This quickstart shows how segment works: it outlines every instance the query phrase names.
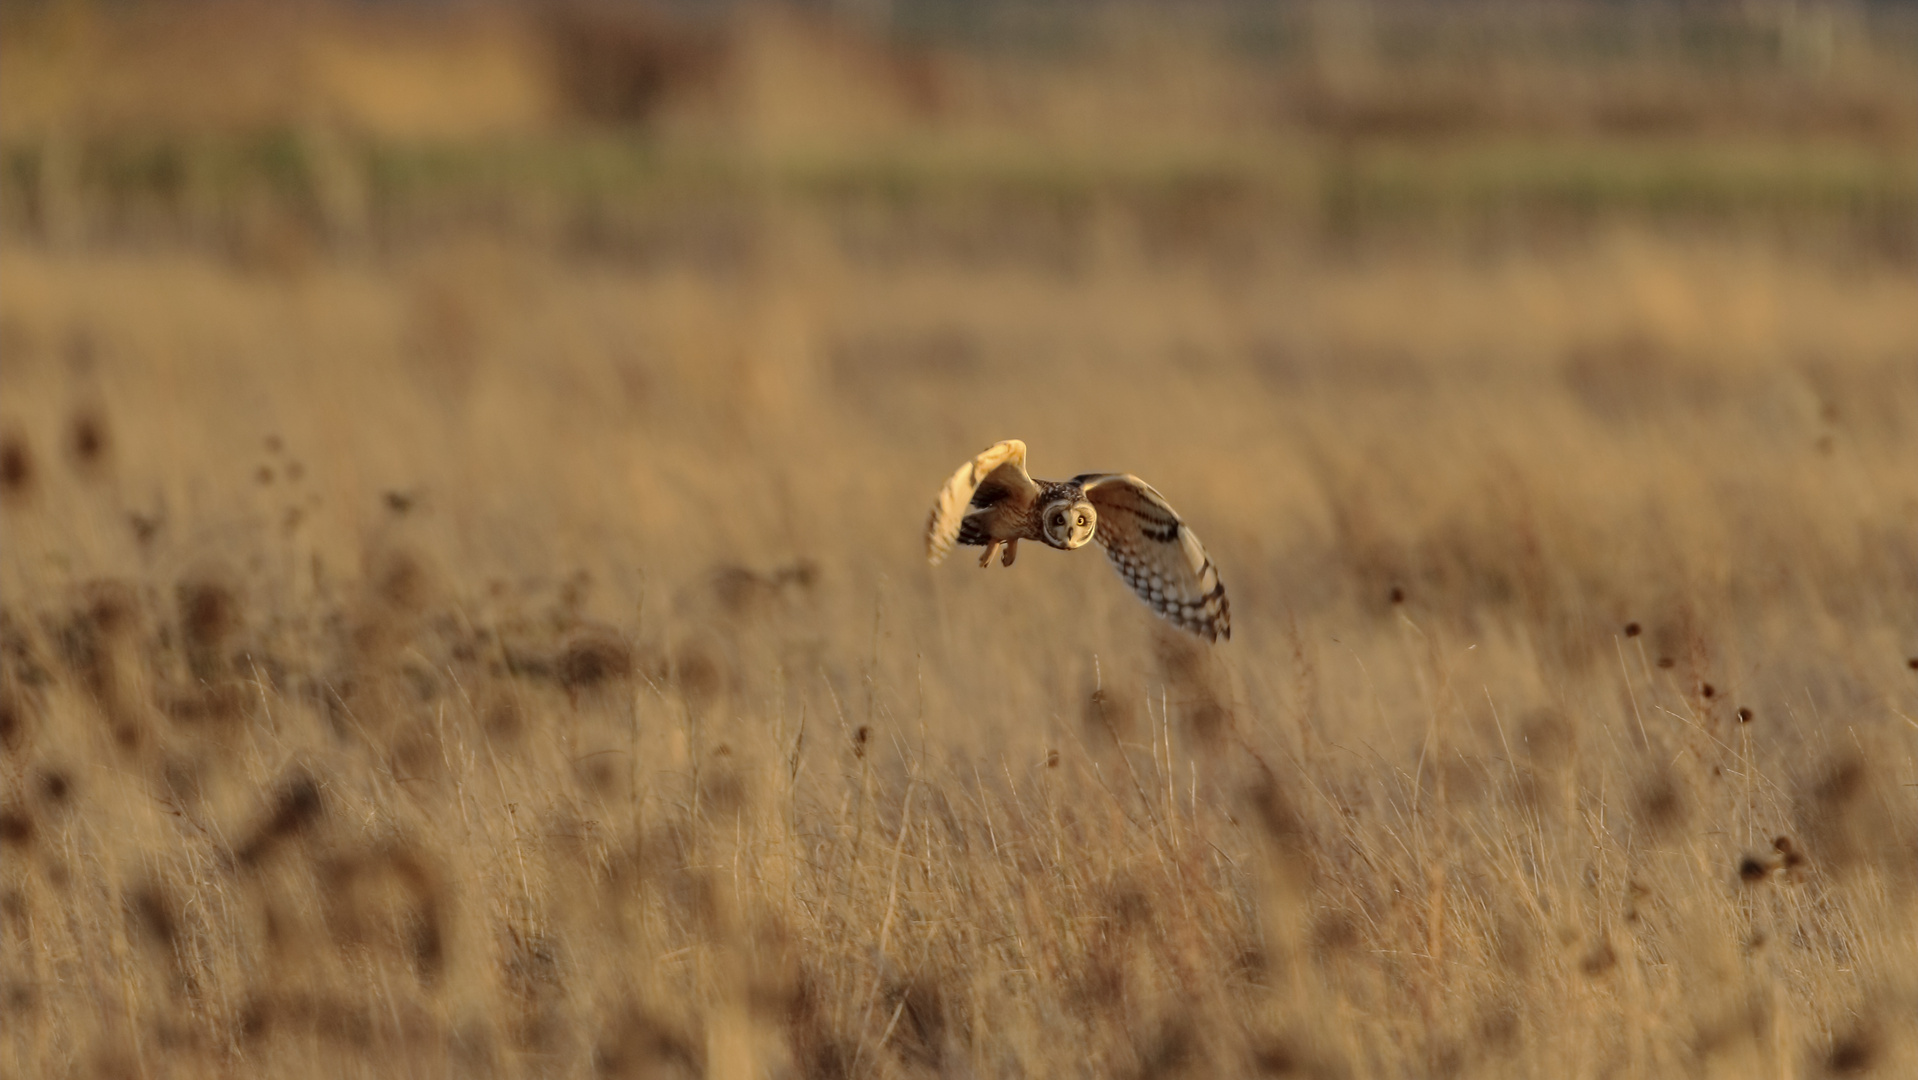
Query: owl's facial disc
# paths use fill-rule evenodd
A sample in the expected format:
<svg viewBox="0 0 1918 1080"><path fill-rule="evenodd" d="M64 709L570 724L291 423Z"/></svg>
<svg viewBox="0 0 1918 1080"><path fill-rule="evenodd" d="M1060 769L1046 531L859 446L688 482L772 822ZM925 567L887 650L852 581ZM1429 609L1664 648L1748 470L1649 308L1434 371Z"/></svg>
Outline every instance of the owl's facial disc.
<svg viewBox="0 0 1918 1080"><path fill-rule="evenodd" d="M1043 510L1042 529L1046 543L1058 548L1069 550L1083 546L1091 540L1096 529L1096 511L1089 502L1082 500L1074 501L1061 499L1047 505Z"/></svg>

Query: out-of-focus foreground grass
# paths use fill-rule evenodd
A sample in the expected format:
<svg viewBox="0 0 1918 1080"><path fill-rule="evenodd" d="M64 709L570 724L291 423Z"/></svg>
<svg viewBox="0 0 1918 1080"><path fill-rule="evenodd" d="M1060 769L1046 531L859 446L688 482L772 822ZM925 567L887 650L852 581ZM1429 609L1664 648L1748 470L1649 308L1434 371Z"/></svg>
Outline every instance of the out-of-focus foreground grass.
<svg viewBox="0 0 1918 1080"><path fill-rule="evenodd" d="M1637 6L1080 9L898 3L885 25L756 8L695 17L619 7L10 4L0 30L0 1076L1799 1076L1913 1071L1918 1009L1918 51L1910 9L1800 4L1688 11ZM1207 540L1233 596L1235 640L1209 649L1158 628L1095 554L1030 550L1012 570L924 566L919 532L934 485L980 446L1016 435L1041 476L1128 469L1151 479Z"/></svg>

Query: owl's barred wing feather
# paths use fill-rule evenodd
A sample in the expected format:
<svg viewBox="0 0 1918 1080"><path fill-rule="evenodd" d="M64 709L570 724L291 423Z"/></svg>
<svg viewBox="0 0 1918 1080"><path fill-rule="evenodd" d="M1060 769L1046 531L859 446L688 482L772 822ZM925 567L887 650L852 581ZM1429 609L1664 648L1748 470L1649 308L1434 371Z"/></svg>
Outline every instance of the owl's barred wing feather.
<svg viewBox="0 0 1918 1080"><path fill-rule="evenodd" d="M1230 637L1229 605L1222 582L1202 543L1156 490L1131 474L1089 474L1075 478L1098 513L1096 536L1121 577L1155 612L1181 628L1214 641Z"/></svg>
<svg viewBox="0 0 1918 1080"><path fill-rule="evenodd" d="M1022 505L1037 497L1040 489L1025 469L1026 447L1022 441L1014 439L999 442L957 469L940 490L929 517L926 534L927 555L930 563L936 565L946 556L966 525L969 509L990 508L1005 500L1016 500ZM975 507L982 501L985 507Z"/></svg>

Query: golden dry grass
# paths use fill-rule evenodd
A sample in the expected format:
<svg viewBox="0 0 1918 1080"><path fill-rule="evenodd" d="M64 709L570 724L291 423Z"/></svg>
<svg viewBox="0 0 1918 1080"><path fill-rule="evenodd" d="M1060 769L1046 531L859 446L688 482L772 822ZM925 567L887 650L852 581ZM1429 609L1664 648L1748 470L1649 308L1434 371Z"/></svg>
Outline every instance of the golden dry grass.
<svg viewBox="0 0 1918 1080"><path fill-rule="evenodd" d="M1142 202L1096 177L1080 195L911 189L887 201L767 181L723 189L723 228L634 249L476 219L364 222L353 236L269 207L285 248L131 229L98 192L73 195L77 234L16 214L0 254L0 1075L159 1076L1901 1076L1918 1061L1918 292L1904 248L1864 247L1827 209L1676 220L1634 212L1559 220L1299 224L1260 201ZM1233 596L1235 640L1213 649L1160 629L1095 555L1032 550L1012 569L925 568L918 533L932 490L961 458L1002 436L1024 437L1040 475L1123 468L1150 478L1206 539ZM1063 115L1098 84L1067 72L1049 92Z"/></svg>

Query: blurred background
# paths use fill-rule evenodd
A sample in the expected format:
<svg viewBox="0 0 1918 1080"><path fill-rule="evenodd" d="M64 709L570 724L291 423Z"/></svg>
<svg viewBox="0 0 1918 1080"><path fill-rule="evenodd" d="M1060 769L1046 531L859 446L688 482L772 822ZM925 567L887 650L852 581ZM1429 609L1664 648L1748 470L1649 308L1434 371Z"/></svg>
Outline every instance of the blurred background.
<svg viewBox="0 0 1918 1080"><path fill-rule="evenodd" d="M1733 487L1778 481L1737 467L1749 450L1775 465L1842 442L1884 465L1909 442L1918 153L1918 16L1908 4L915 3L841 5L9 3L0 50L6 426L23 453L51 463L85 411L116 455L117 513L172 514L175 527L234 528L269 435L305 459L330 508L302 525L322 547L355 543L388 515L383 493L420 494L453 545L494 573L564 559L630 578L639 562L690 573L712 554L762 560L868 544L905 558L929 484L978 447L1014 434L1031 442L1040 473L1126 468L1215 506L1208 534L1242 547L1240 581L1308 607L1359 518L1465 515L1422 481L1363 512L1351 493L1446 462L1439 490L1505 454L1519 467L1565 454L1548 486L1665 472L1672 455L1721 455ZM1582 492L1571 512L1602 524L1643 491ZM138 544L115 528L53 540L125 560ZM1351 584L1376 594L1393 574L1443 574L1411 554ZM828 502L874 506L898 499L843 537ZM1802 523L1733 528L1735 547Z"/></svg>
<svg viewBox="0 0 1918 1080"><path fill-rule="evenodd" d="M239 1060L343 1076L393 1067L552 1075L1050 1075L1091 1062L1102 1075L1746 1075L1773 1057L1843 1074L1913 1061L1912 810L1918 643L1918 4L1877 2L843 0L839 3L6 1L0 12L0 834L0 929L17 957L0 1009L17 1071L149 1075ZM1131 470L1157 486L1205 539L1230 591L1235 641L1204 652L1158 627L1097 556L1030 549L1011 570L924 566L921 530L936 485L976 451L1017 436L1036 476Z"/></svg>

